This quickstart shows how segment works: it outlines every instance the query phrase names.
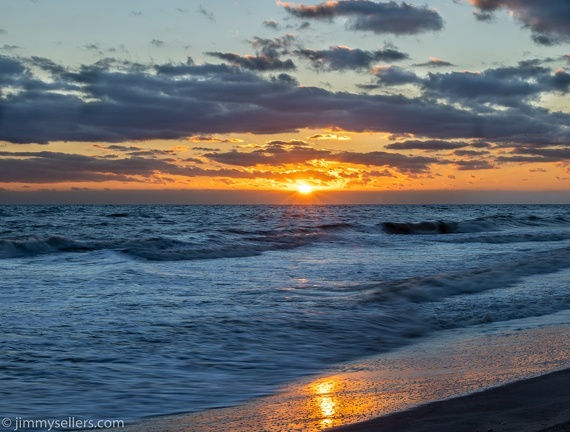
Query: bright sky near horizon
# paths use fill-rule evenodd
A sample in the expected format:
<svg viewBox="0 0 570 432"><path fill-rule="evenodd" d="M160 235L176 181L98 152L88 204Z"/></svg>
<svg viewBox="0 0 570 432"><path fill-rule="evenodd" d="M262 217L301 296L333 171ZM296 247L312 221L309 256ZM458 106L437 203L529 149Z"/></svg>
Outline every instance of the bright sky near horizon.
<svg viewBox="0 0 570 432"><path fill-rule="evenodd" d="M0 10L0 191L176 190L215 189L234 190L298 190L302 184L321 194L331 191L552 190L570 192L570 2L566 0L427 0L400 2L357 0L286 2L282 1L180 0L2 0Z"/></svg>

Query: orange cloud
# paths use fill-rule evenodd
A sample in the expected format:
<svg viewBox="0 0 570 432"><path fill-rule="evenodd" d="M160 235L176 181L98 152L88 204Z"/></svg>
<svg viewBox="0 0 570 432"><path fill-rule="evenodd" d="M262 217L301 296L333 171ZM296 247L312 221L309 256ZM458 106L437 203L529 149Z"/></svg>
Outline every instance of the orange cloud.
<svg viewBox="0 0 570 432"><path fill-rule="evenodd" d="M203 143L240 143L244 142L243 140L235 138L225 139L218 138L208 135L207 136L203 135L197 135L186 138L188 141L196 143L200 142Z"/></svg>

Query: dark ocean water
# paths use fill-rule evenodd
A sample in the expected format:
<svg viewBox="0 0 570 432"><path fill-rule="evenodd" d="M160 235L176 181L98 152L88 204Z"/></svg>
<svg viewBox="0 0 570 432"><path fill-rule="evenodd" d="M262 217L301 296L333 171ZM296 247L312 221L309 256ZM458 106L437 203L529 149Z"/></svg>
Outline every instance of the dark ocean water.
<svg viewBox="0 0 570 432"><path fill-rule="evenodd" d="M539 277L570 268L570 206L378 206L0 206L1 348L0 411L5 417L131 419L231 405L275 390L277 385L338 363L386 352L448 328L480 329L482 324L553 314L570 308L570 281L551 277L545 286Z"/></svg>

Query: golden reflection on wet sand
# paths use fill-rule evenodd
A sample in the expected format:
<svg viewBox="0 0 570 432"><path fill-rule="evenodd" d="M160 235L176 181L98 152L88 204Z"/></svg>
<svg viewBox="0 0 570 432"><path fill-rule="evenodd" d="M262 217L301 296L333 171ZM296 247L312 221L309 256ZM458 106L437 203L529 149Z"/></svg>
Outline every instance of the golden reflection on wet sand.
<svg viewBox="0 0 570 432"><path fill-rule="evenodd" d="M316 404L320 410L322 418L319 423L322 428L328 428L333 427L337 404L337 400L335 395L331 395L335 387L335 382L334 377L330 377L323 380L324 381L314 383L312 387L315 393L315 398Z"/></svg>

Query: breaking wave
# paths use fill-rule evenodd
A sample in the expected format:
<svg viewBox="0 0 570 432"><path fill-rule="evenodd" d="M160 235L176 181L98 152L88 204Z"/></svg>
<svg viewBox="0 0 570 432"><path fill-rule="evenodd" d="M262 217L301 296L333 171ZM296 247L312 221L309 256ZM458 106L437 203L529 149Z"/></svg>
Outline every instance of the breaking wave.
<svg viewBox="0 0 570 432"><path fill-rule="evenodd" d="M515 284L525 277L552 273L563 269L570 268L570 248L560 248L511 263L499 265L492 267L430 276L409 278L400 280L378 282L366 291L366 301L386 302L403 300L419 303L436 301L450 296L462 294L472 294L499 288L504 288Z"/></svg>
<svg viewBox="0 0 570 432"><path fill-rule="evenodd" d="M404 235L415 234L441 234L464 233L476 233L498 231L509 228L549 227L559 225L567 227L570 226L570 220L562 216L558 216L553 218L544 218L532 215L523 217L519 217L512 215L497 214L493 216L485 217L462 221L445 221L441 220L435 221L409 222L383 222L381 225L384 232L390 234Z"/></svg>
<svg viewBox="0 0 570 432"><path fill-rule="evenodd" d="M31 237L26 239L10 240L0 240L0 259L30 257L45 254L51 254L67 252L85 252L101 250L111 250L138 258L157 261L198 260L257 256L266 251L292 249L304 246L319 240L322 236L318 234L297 234L285 233L280 235L270 235L257 238L253 237L241 240L215 241L207 243L194 243L161 237L135 240L83 241L77 241L57 236L42 238Z"/></svg>

